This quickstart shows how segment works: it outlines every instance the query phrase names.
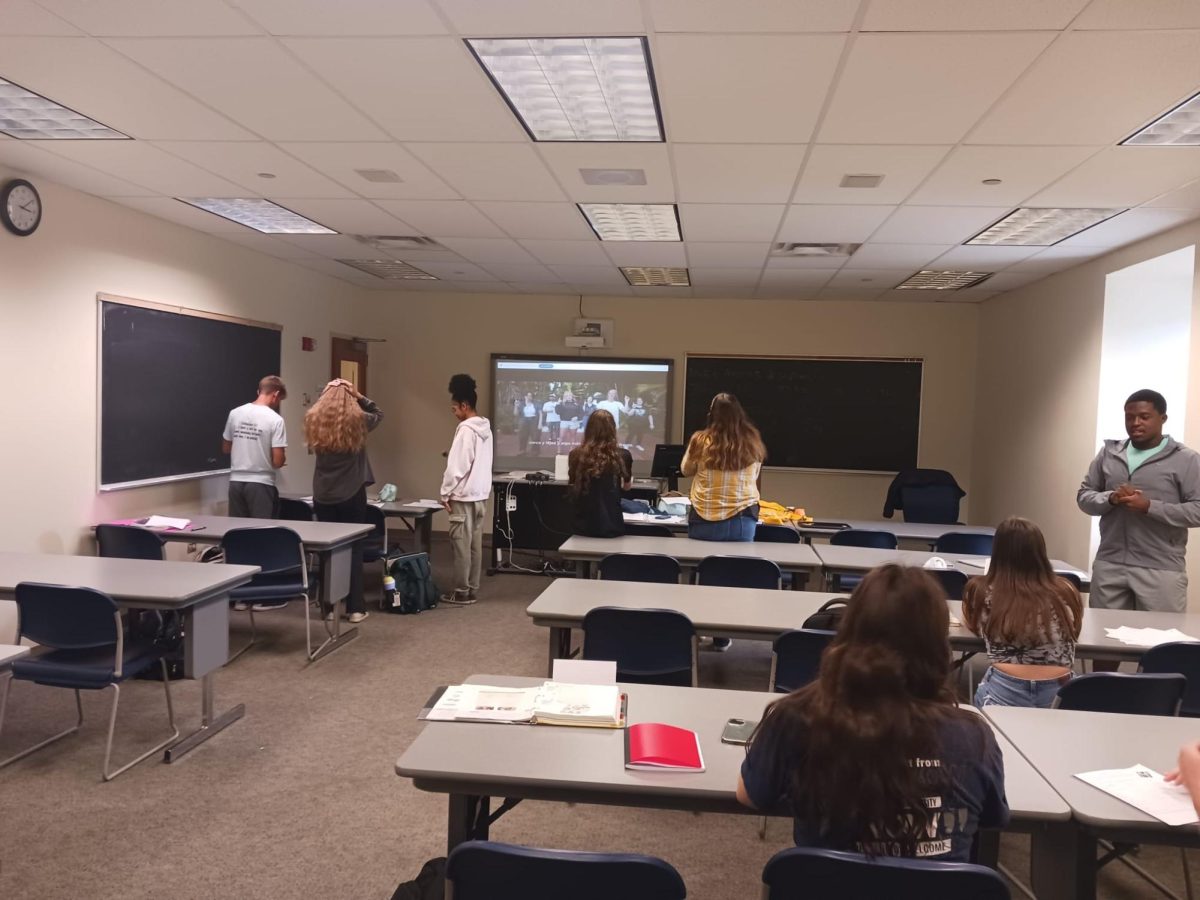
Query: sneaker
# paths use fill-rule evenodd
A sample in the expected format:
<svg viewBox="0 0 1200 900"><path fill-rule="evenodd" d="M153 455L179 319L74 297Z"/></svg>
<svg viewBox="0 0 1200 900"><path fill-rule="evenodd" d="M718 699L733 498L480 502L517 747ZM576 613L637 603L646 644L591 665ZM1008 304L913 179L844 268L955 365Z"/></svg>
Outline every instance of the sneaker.
<svg viewBox="0 0 1200 900"><path fill-rule="evenodd" d="M249 610L250 606L246 603L242 601L238 601L233 604L232 608L236 611L245 611Z"/></svg>
<svg viewBox="0 0 1200 900"><path fill-rule="evenodd" d="M349 615L348 620L350 624L357 624L365 620L370 613L364 611L362 612L354 612Z"/></svg>
<svg viewBox="0 0 1200 900"><path fill-rule="evenodd" d="M711 649L715 652L725 652L731 647L732 639L715 637L713 640Z"/></svg>
<svg viewBox="0 0 1200 900"><path fill-rule="evenodd" d="M335 618L334 612L332 608L324 612L323 619L327 622L333 622Z"/></svg>
<svg viewBox="0 0 1200 900"><path fill-rule="evenodd" d="M439 598L439 602L444 604L464 606L473 604L477 602L477 597L471 595L454 592L455 593L445 594Z"/></svg>
<svg viewBox="0 0 1200 900"><path fill-rule="evenodd" d="M259 612L272 611L285 608L288 602L265 603L257 603L253 605L253 610Z"/></svg>

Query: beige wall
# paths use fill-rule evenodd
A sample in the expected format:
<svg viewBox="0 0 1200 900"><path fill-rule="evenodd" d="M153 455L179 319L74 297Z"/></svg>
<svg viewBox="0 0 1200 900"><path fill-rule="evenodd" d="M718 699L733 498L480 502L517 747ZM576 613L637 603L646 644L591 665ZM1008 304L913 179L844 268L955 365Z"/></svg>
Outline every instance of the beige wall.
<svg viewBox="0 0 1200 900"><path fill-rule="evenodd" d="M673 434L682 440L683 362L686 353L924 357L925 375L920 464L953 471L965 487L971 479L970 436L973 428L977 308L966 304L853 303L589 297L583 302L587 316L615 319L615 346L607 355L671 357L676 360ZM434 497L455 423L448 409L447 381L461 370L473 374L480 384L481 406L488 405L491 352L555 354L569 353L562 342L577 311L578 297L431 294L403 293L388 299L389 361L398 376L393 437L398 453L389 468L373 454L377 476L397 482L401 494ZM806 507L812 515L877 518L890 476L804 473L767 469L762 480L764 497Z"/></svg>

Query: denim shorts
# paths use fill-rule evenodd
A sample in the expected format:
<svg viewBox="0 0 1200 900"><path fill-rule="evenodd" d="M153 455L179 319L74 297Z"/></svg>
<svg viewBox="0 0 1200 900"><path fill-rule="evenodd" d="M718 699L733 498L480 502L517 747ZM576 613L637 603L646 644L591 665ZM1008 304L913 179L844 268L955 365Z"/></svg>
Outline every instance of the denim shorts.
<svg viewBox="0 0 1200 900"><path fill-rule="evenodd" d="M1061 686L1071 679L1072 675L1042 680L1032 680L1017 678L999 670L993 666L988 669L977 688L974 699L975 706L982 708L988 706L1001 706L1050 708Z"/></svg>

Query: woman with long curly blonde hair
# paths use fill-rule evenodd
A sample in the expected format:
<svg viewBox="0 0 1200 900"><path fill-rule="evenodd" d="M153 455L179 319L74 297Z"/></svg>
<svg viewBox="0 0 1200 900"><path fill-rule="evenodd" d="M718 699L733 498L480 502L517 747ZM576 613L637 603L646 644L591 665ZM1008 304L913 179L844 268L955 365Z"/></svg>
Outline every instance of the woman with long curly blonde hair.
<svg viewBox="0 0 1200 900"><path fill-rule="evenodd" d="M316 456L313 485L314 510L319 521L351 523L367 523L366 486L375 482L366 448L366 436L382 419L384 415L375 403L358 392L350 381L336 379L328 383L321 395L306 413L304 422L306 441L310 450ZM350 622L358 623L367 617L363 587L361 561L356 561L351 567L350 593L346 601L346 609Z"/></svg>
<svg viewBox="0 0 1200 900"><path fill-rule="evenodd" d="M598 409L588 418L581 445L570 452L568 459L570 490L576 501L575 533L595 537L614 537L624 534L624 524L620 501L620 490L628 487L632 476L632 457L629 451L619 446L615 420L608 411Z"/></svg>

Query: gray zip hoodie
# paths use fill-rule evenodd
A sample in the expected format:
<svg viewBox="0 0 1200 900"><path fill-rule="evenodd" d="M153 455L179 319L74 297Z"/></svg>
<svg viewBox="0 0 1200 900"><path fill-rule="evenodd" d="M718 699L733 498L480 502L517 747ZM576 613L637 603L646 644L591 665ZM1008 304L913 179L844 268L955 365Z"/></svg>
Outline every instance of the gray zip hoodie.
<svg viewBox="0 0 1200 900"><path fill-rule="evenodd" d="M1129 440L1108 440L1092 462L1077 494L1077 504L1084 513L1100 517L1100 543L1096 560L1159 570L1184 571L1188 528L1200 526L1200 454L1168 437L1166 446L1130 474L1125 453ZM1109 503L1110 494L1124 482L1140 490L1150 502L1149 510L1144 513Z"/></svg>

